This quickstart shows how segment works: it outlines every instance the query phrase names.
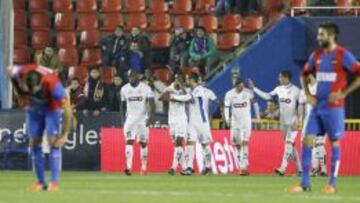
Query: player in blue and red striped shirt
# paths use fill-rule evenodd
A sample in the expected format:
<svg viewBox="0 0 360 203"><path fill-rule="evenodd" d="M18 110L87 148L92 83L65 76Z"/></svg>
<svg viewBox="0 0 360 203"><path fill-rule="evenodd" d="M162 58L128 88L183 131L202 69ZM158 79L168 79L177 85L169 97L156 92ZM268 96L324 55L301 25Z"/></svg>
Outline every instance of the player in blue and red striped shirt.
<svg viewBox="0 0 360 203"><path fill-rule="evenodd" d="M344 101L345 97L355 90L360 86L360 64L356 59L349 51L337 44L337 38L339 34L339 29L337 25L333 23L319 24L317 38L320 48L312 53L303 71L302 78L306 94L307 100L313 107L310 114L303 141L302 152L303 172L300 185L292 186L286 189L289 192L300 192L310 190L310 171L312 151L314 144L315 136L320 135L328 134L331 142L332 152L331 167L331 171L328 184L323 188L323 192L327 194L335 193L336 189L336 178L338 174L340 163L340 141L344 134L345 124L345 118ZM317 91L316 95L311 95L308 89L307 77L310 73L316 74L317 86ZM354 81L347 87L347 73L358 75Z"/></svg>
<svg viewBox="0 0 360 203"><path fill-rule="evenodd" d="M70 104L64 88L55 72L48 68L36 65L24 65L22 66L14 66L8 68L8 73L17 93L27 99L28 106L26 106L26 115L27 133L30 138L30 145L34 161L34 168L38 180L27 189L31 192L36 192L47 188L48 191L55 192L58 190L58 185L61 161L61 147L65 144L71 123L72 112ZM48 140L50 147L50 157L51 181L47 187L45 179L45 175L44 156L42 150L42 141L44 132L48 136Z"/></svg>

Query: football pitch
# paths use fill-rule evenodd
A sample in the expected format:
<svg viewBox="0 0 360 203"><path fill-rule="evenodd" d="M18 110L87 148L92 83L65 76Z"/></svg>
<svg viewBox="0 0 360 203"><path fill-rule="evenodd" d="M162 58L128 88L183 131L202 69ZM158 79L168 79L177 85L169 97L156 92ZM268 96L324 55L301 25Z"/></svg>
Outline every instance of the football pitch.
<svg viewBox="0 0 360 203"><path fill-rule="evenodd" d="M190 177L172 176L165 174L150 174L146 177L142 177L136 174L130 177L125 176L122 174L105 174L97 172L62 172L60 189L58 193L38 192L40 193L29 193L24 190L33 180L33 174L29 172L0 171L0 203L105 203L109 202L114 203L118 203L122 202L129 203L135 202L156 203L162 202L171 203L185 202L183 203L210 203L214 202L218 203L233 202L241 203L254 202L279 203L323 203L340 202L344 203L355 202L360 202L360 177L340 177L338 186L339 188L337 194L333 195L322 195L321 188L326 182L327 178L313 178L312 191L300 194L289 194L284 192L284 187L298 182L299 178L295 177L261 176L259 175L246 177L242 177L233 175L213 176L194 176Z"/></svg>

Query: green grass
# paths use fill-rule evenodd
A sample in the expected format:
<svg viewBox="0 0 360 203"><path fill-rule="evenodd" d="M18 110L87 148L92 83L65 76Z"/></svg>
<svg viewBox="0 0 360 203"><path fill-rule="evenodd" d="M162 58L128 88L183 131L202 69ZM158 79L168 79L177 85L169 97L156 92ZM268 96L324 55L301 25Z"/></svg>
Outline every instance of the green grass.
<svg viewBox="0 0 360 203"><path fill-rule="evenodd" d="M25 192L25 188L33 181L33 174L30 172L16 172L0 171L0 203L104 203L111 202L118 203L123 202L130 203L134 202L157 203L161 202L172 203L182 202L187 203L212 203L235 202L246 203L251 202L282 203L322 203L341 202L345 203L356 202L360 202L360 177L340 177L338 181L339 192L334 195L322 195L321 188L326 182L327 178L313 178L313 191L300 194L288 194L284 192L284 187L298 182L299 177L257 176L241 177L232 175L203 177L202 176L186 177L177 176L171 177L164 174L152 174L145 177L141 177L137 175L127 177L121 174L105 174L93 172L66 172L62 173L61 182L61 187L59 193L49 193L45 192L35 193L29 193Z"/></svg>

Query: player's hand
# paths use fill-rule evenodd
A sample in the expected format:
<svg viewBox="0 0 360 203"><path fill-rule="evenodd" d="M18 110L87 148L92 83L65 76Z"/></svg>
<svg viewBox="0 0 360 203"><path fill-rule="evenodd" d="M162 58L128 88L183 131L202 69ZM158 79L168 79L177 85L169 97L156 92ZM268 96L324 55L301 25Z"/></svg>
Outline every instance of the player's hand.
<svg viewBox="0 0 360 203"><path fill-rule="evenodd" d="M312 107L316 106L317 102L317 101L316 97L309 95L307 97L307 101Z"/></svg>
<svg viewBox="0 0 360 203"><path fill-rule="evenodd" d="M344 99L345 97L344 93L343 93L340 91L336 92L333 92L329 94L329 102L331 103L338 104L340 100Z"/></svg>
<svg viewBox="0 0 360 203"><path fill-rule="evenodd" d="M67 133L65 134L60 136L56 138L54 145L56 147L60 147L64 146L67 140Z"/></svg>
<svg viewBox="0 0 360 203"><path fill-rule="evenodd" d="M254 89L255 86L253 81L250 79L248 79L248 88L253 89Z"/></svg>

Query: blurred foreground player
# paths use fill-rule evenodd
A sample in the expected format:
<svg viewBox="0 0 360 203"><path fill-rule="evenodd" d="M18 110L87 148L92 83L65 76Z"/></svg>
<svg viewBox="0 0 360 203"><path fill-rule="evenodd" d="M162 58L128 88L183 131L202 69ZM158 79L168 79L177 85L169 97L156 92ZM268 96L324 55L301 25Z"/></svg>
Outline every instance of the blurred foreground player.
<svg viewBox="0 0 360 203"><path fill-rule="evenodd" d="M304 69L302 78L308 102L314 107L311 111L305 132L302 148L302 154L303 172L300 184L286 188L286 191L293 193L301 192L310 190L310 167L311 163L312 149L316 135L327 133L330 139L332 148L331 169L328 183L323 189L324 194L331 194L336 192L336 178L338 174L340 165L340 141L344 134L344 122L345 118L344 103L345 97L355 90L360 87L360 64L350 52L337 44L337 38L339 33L339 29L337 25L333 23L325 23L319 25L318 29L317 38L320 48L312 53ZM316 96L312 96L309 91L307 78L310 73L315 73L317 84ZM358 75L350 85L346 88L347 72Z"/></svg>
<svg viewBox="0 0 360 203"><path fill-rule="evenodd" d="M26 114L27 132L30 137L30 145L32 152L34 163L35 172L38 180L31 185L27 190L30 192L37 192L46 189L51 192L57 192L58 186L61 161L61 148L65 143L71 126L72 112L70 103L65 91L55 71L42 66L32 65L26 65L22 66L14 66L8 68L8 73L14 86L16 93L29 100L26 109ZM42 147L43 136L44 132L47 136L50 147L50 158L51 181L47 186L45 176L44 157Z"/></svg>

